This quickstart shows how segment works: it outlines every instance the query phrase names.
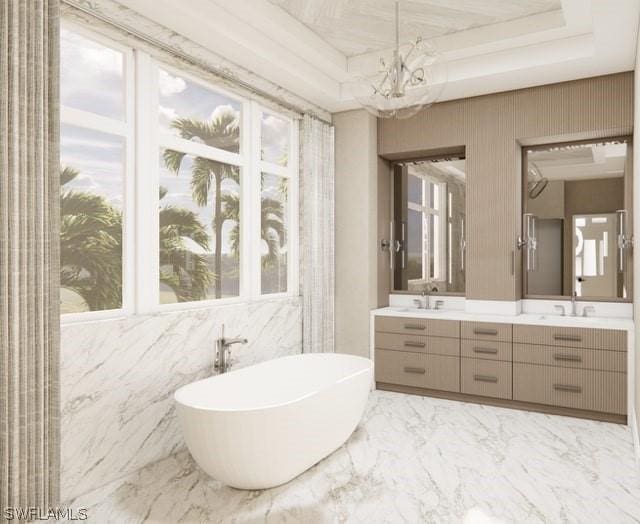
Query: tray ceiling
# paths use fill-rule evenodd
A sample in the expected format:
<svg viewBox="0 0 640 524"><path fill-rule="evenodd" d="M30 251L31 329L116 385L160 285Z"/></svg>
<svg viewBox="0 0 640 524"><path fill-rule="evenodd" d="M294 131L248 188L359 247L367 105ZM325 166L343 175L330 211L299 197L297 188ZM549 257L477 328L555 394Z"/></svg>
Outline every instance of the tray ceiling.
<svg viewBox="0 0 640 524"><path fill-rule="evenodd" d="M405 0L400 9L414 13L404 18L402 38L404 42L417 34L432 38L447 63L448 79L441 101L632 70L635 62L640 0ZM380 58L390 56L393 39L393 0L190 0L186 2L171 0L115 0L127 7L187 38L218 56L225 63L234 63L329 112L337 112L360 107L353 97L350 85L356 78L374 73L379 69Z"/></svg>
<svg viewBox="0 0 640 524"><path fill-rule="evenodd" d="M324 40L348 57L391 47L394 43L394 17L395 1L389 0L269 0L305 25ZM401 42L407 42L419 36L427 39L561 9L561 0L414 0L400 2L400 32Z"/></svg>

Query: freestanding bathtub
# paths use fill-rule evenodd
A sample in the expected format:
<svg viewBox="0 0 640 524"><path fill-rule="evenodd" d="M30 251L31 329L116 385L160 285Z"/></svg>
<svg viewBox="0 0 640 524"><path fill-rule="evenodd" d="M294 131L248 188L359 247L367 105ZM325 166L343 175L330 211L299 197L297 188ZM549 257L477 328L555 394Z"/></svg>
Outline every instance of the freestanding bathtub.
<svg viewBox="0 0 640 524"><path fill-rule="evenodd" d="M340 447L352 433L361 419L372 383L373 362L369 359L348 355L328 353L296 355L276 359L192 383L178 389L174 396L181 425L187 445L194 459L205 472L228 485L239 489L265 489L288 482Z"/></svg>

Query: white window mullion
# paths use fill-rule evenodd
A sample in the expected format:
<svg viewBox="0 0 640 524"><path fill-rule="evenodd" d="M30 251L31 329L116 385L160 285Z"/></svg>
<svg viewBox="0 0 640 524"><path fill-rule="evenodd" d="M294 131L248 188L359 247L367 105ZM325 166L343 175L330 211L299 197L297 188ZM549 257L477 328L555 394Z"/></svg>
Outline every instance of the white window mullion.
<svg viewBox="0 0 640 524"><path fill-rule="evenodd" d="M298 203L299 195L299 177L298 140L299 131L297 122L292 120L291 123L290 158L289 167L289 197L287 202L289 219L288 230L288 259L287 264L288 278L287 293L291 295L299 295L299 284L298 280L299 268L299 207Z"/></svg>
<svg viewBox="0 0 640 524"><path fill-rule="evenodd" d="M136 221L137 235L136 278L137 313L149 313L157 307L159 295L159 233L158 210L159 178L159 156L157 138L157 71L147 53L137 52L136 63L137 67L136 84L136 143L137 147L136 164L136 180L137 206Z"/></svg>
<svg viewBox="0 0 640 524"><path fill-rule="evenodd" d="M101 132L120 136L129 137L131 133L130 119L130 107L132 111L132 104L127 104L127 121L117 120L63 105L60 109L60 117L61 123L89 129ZM129 72L129 65L131 61L126 54L126 70L125 75L127 78L126 88L131 88L128 79L129 76L133 76L133 67Z"/></svg>
<svg viewBox="0 0 640 524"><path fill-rule="evenodd" d="M253 192L253 169L254 165L252 151L253 140L252 135L252 103L246 100L242 105L241 138L240 150L245 163L240 170L240 298L248 298L253 294L251 277L252 273L251 261L253 257L252 254L251 223L253 212L251 204Z"/></svg>
<svg viewBox="0 0 640 524"><path fill-rule="evenodd" d="M238 166L242 166L244 162L240 155L219 149L189 140L184 139L177 136L166 133L159 133L158 136L160 146L177 151L186 153L195 157L201 157L227 164Z"/></svg>
<svg viewBox="0 0 640 524"><path fill-rule="evenodd" d="M136 189L135 185L136 173L135 110L132 100L134 96L136 83L135 74L134 52L128 49L124 54L125 58L124 69L125 80L126 136L124 187L124 203L123 207L124 215L122 238L123 273L122 292L123 312L128 313L135 311L135 289L136 275L135 264L136 252L135 248L137 236L135 224L136 202Z"/></svg>
<svg viewBox="0 0 640 524"><path fill-rule="evenodd" d="M261 179L262 175L261 166L261 110L257 103L251 101L251 154L250 154L252 165L250 181L251 192L250 195L250 204L252 212L248 226L248 235L250 239L251 246L250 253L249 268L251 279L251 296L255 298L261 296L261 281L262 271L261 260L262 256L261 231Z"/></svg>
<svg viewBox="0 0 640 524"><path fill-rule="evenodd" d="M289 178L291 177L292 169L291 165L292 161L291 159L288 166L283 166L263 161L259 161L260 168L261 172L267 173L280 176L280 177ZM292 152L289 152L290 157Z"/></svg>

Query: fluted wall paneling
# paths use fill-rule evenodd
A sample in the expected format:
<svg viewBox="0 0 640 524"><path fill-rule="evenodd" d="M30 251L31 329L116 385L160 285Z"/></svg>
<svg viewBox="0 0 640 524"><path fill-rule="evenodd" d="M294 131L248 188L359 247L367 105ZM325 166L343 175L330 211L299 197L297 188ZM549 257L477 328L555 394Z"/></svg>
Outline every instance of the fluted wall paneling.
<svg viewBox="0 0 640 524"><path fill-rule="evenodd" d="M611 75L439 103L406 120L381 119L378 128L378 152L384 159L413 158L431 151L463 146L466 152L467 188L467 264L466 297L473 299L498 300L515 300L521 298L521 256L515 245L521 226L521 146L572 140L609 137L630 134L633 128L633 72ZM384 238L387 231L383 227L378 238Z"/></svg>

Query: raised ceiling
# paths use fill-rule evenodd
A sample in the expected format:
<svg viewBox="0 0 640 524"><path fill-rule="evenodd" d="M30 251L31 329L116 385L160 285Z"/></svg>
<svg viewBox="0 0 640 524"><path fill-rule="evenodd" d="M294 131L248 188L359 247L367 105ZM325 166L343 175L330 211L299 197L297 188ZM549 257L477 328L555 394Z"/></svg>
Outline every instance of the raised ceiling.
<svg viewBox="0 0 640 524"><path fill-rule="evenodd" d="M381 50L393 46L395 26L394 20L395 0L268 0L283 9L347 57ZM400 42L407 42L418 37L428 39L557 10L561 8L560 0L415 0L400 2Z"/></svg>
<svg viewBox="0 0 640 524"><path fill-rule="evenodd" d="M415 11L408 26L404 26L403 41L419 31L424 36L441 33L431 39L444 55L448 68L448 80L441 101L632 70L634 66L640 4L639 0L412 0L404 3L402 9ZM181 2L174 0L115 0L186 37L212 52L330 112L359 108L351 93L350 83L359 76L376 73L381 57L389 58L393 41L393 2L388 0L192 0Z"/></svg>

